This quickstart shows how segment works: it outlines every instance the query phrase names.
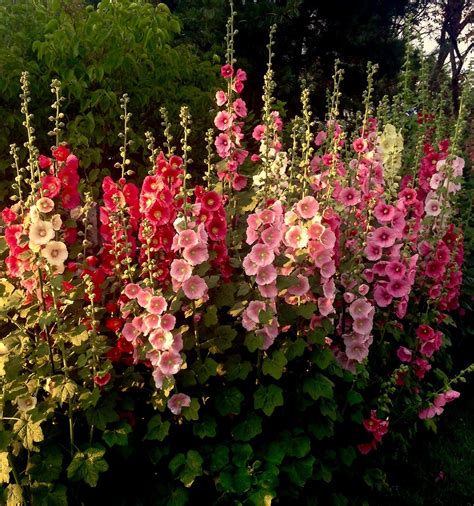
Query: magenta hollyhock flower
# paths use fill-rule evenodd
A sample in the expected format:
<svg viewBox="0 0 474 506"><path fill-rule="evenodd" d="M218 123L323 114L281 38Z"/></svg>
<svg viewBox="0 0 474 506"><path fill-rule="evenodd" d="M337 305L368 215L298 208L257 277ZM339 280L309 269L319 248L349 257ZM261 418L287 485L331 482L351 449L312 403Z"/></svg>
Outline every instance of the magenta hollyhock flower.
<svg viewBox="0 0 474 506"><path fill-rule="evenodd" d="M284 236L286 245L292 248L297 249L304 248L308 243L308 234L307 229L298 225L293 225L295 226L290 227Z"/></svg>
<svg viewBox="0 0 474 506"><path fill-rule="evenodd" d="M177 393L179 394L175 394L168 400L167 405L171 412L175 415L179 415L181 412L183 407L189 407L191 404L191 399L188 395L181 393Z"/></svg>
<svg viewBox="0 0 474 506"><path fill-rule="evenodd" d="M376 261L380 259L382 255L382 248L374 242L369 241L367 245L364 249L364 253L367 259L371 261Z"/></svg>
<svg viewBox="0 0 474 506"><path fill-rule="evenodd" d="M384 226L379 228L378 228L372 233L371 242L378 246L382 248L387 248L393 246L397 237L397 233L391 228Z"/></svg>
<svg viewBox="0 0 474 506"><path fill-rule="evenodd" d="M430 370L432 366L424 359L420 358L416 358L412 363L412 366L415 374L419 379L423 379L426 373Z"/></svg>
<svg viewBox="0 0 474 506"><path fill-rule="evenodd" d="M444 264L436 260L432 260L427 262L426 267L425 274L429 277L433 279L437 280L441 279L445 272L446 268Z"/></svg>
<svg viewBox="0 0 474 506"><path fill-rule="evenodd" d="M225 65L221 67L221 76L227 79L231 78L234 74L234 70L232 65L228 64L225 64Z"/></svg>
<svg viewBox="0 0 474 506"><path fill-rule="evenodd" d="M292 285L288 288L288 293L295 296L300 296L304 295L309 291L310 287L307 276L299 275L297 277L297 283L296 283Z"/></svg>
<svg viewBox="0 0 474 506"><path fill-rule="evenodd" d="M401 279L404 277L406 270L405 266L403 263L396 261L391 261L393 262L388 262L385 268L385 274L391 279Z"/></svg>
<svg viewBox="0 0 474 506"><path fill-rule="evenodd" d="M224 131L228 129L232 126L233 120L233 118L231 114L230 114L226 111L220 111L216 116L214 120L215 127L219 129L219 130Z"/></svg>
<svg viewBox="0 0 474 506"><path fill-rule="evenodd" d="M171 264L170 273L171 277L178 282L182 283L191 277L192 273L192 268L190 264L184 260L180 259L175 259Z"/></svg>
<svg viewBox="0 0 474 506"><path fill-rule="evenodd" d="M450 250L449 249L445 244L444 242L440 241L435 252L435 259L440 262L444 264L448 264L450 260L451 254Z"/></svg>
<svg viewBox="0 0 474 506"><path fill-rule="evenodd" d="M184 259L190 264L194 266L203 263L209 259L209 254L208 249L205 245L201 244L196 244L196 245L184 249L182 254Z"/></svg>
<svg viewBox="0 0 474 506"><path fill-rule="evenodd" d="M314 217L317 213L319 209L319 205L315 198L311 196L307 196L300 200L296 205L296 211L299 216L305 219L310 219Z"/></svg>
<svg viewBox="0 0 474 506"><path fill-rule="evenodd" d="M270 264L274 261L275 256L272 248L265 244L255 244L252 249L249 256L250 260L258 266L262 267L266 266Z"/></svg>
<svg viewBox="0 0 474 506"><path fill-rule="evenodd" d="M264 125L257 125L254 129L252 135L252 136L256 141L260 141L264 138L266 129Z"/></svg>
<svg viewBox="0 0 474 506"><path fill-rule="evenodd" d="M167 303L164 297L160 296L152 296L150 299L146 308L149 312L156 315L160 315L165 311L167 307Z"/></svg>
<svg viewBox="0 0 474 506"><path fill-rule="evenodd" d="M273 265L269 264L262 267L257 267L256 282L259 285L267 285L274 282L277 277L277 271Z"/></svg>
<svg viewBox="0 0 474 506"><path fill-rule="evenodd" d="M354 150L356 153L360 153L364 152L367 148L367 140L362 138L359 138L355 140L352 145Z"/></svg>
<svg viewBox="0 0 474 506"><path fill-rule="evenodd" d="M167 376L173 375L179 372L180 369L183 362L182 358L180 354L174 351L167 351L162 353L159 360L158 365L162 373Z"/></svg>
<svg viewBox="0 0 474 506"><path fill-rule="evenodd" d="M353 319L360 318L367 318L373 307L365 298L360 298L353 301L349 308L349 313Z"/></svg>
<svg viewBox="0 0 474 506"><path fill-rule="evenodd" d="M408 302L406 299L402 299L404 300L401 300L397 303L395 311L396 315L399 319L403 319L405 316L407 312L408 306Z"/></svg>
<svg viewBox="0 0 474 506"><path fill-rule="evenodd" d="M202 298L207 292L208 288L205 281L201 277L197 275L193 275L183 283L182 287L183 291L187 298L192 300L196 300Z"/></svg>
<svg viewBox="0 0 474 506"><path fill-rule="evenodd" d="M393 219L391 220L391 224L394 230L398 232L402 232L405 230L406 226L405 214L398 210L396 210Z"/></svg>
<svg viewBox="0 0 474 506"><path fill-rule="evenodd" d="M395 215L395 208L391 205L386 204L381 201L379 201L374 209L374 214L377 220L381 223L386 223L391 222Z"/></svg>
<svg viewBox="0 0 474 506"><path fill-rule="evenodd" d="M361 200L361 195L360 191L354 189L349 187L350 188L345 188L340 192L339 197L339 201L346 206L353 206L358 204Z"/></svg>
<svg viewBox="0 0 474 506"><path fill-rule="evenodd" d="M390 305L392 301L392 295L388 292L384 286L378 283L377 283L374 289L374 299L376 303L379 307L386 307Z"/></svg>
<svg viewBox="0 0 474 506"><path fill-rule="evenodd" d="M397 356L401 362L405 363L409 363L412 359L413 355L412 351L405 347L401 346L397 351Z"/></svg>
<svg viewBox="0 0 474 506"><path fill-rule="evenodd" d="M243 190L247 185L247 181L248 183L247 177L241 174L234 174L232 181L232 186L234 190L239 191Z"/></svg>
<svg viewBox="0 0 474 506"><path fill-rule="evenodd" d="M221 158L225 158L229 155L232 145L231 139L230 138L227 134L223 133L222 133L217 136L217 137L215 141L215 146L218 154Z"/></svg>
<svg viewBox="0 0 474 506"><path fill-rule="evenodd" d="M244 119L247 115L247 109L246 104L244 100L240 98L239 98L234 101L233 106L234 111L236 115Z"/></svg>
<svg viewBox="0 0 474 506"><path fill-rule="evenodd" d="M397 298L405 297L409 294L411 287L409 283L404 279L391 279L387 284L385 288L390 295Z"/></svg>
<svg viewBox="0 0 474 506"><path fill-rule="evenodd" d="M220 91L217 91L215 97L217 105L220 107L226 103L227 101L227 97L226 93L222 90L218 90Z"/></svg>

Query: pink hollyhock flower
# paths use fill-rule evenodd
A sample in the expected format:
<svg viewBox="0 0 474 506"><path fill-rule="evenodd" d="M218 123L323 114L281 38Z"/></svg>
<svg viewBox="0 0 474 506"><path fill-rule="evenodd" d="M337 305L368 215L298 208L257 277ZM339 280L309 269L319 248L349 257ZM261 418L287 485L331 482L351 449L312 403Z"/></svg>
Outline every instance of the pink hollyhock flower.
<svg viewBox="0 0 474 506"><path fill-rule="evenodd" d="M171 264L170 273L171 277L175 280L181 283L185 281L191 277L192 272L192 268L190 264L184 260L180 259L175 259Z"/></svg>
<svg viewBox="0 0 474 506"><path fill-rule="evenodd" d="M332 299L325 297L319 297L318 300L318 308L322 316L327 316L332 313L334 312L334 308Z"/></svg>
<svg viewBox="0 0 474 506"><path fill-rule="evenodd" d="M328 298L329 299L333 299L335 296L336 292L336 288L335 283L333 278L327 280L327 281L323 283L323 291L324 297Z"/></svg>
<svg viewBox="0 0 474 506"><path fill-rule="evenodd" d="M293 225L295 226L290 227L284 236L286 245L295 249L304 248L308 243L308 233L306 229L297 225Z"/></svg>
<svg viewBox="0 0 474 506"><path fill-rule="evenodd" d="M181 231L178 236L178 243L179 247L183 248L195 246L198 242L198 237L195 231L190 229L184 229L186 230Z"/></svg>
<svg viewBox="0 0 474 506"><path fill-rule="evenodd" d="M150 299L146 308L149 312L155 315L159 315L163 313L166 309L167 308L167 304L165 298L161 296L152 296Z"/></svg>
<svg viewBox="0 0 474 506"><path fill-rule="evenodd" d="M460 392L450 389L444 393L444 397L446 401L446 402L450 402L460 397Z"/></svg>
<svg viewBox="0 0 474 506"><path fill-rule="evenodd" d="M256 141L260 141L264 138L265 134L265 126L263 125L257 125L254 129L252 135L252 136Z"/></svg>
<svg viewBox="0 0 474 506"><path fill-rule="evenodd" d="M401 362L405 363L409 363L412 359L413 355L412 351L405 347L401 346L398 350L397 352L397 356Z"/></svg>
<svg viewBox="0 0 474 506"><path fill-rule="evenodd" d="M400 319L404 318L407 312L408 307L408 303L407 300L401 300L397 303L395 312L397 317Z"/></svg>
<svg viewBox="0 0 474 506"><path fill-rule="evenodd" d="M122 334L125 339L129 342L133 342L134 341L139 337L140 333L135 327L132 323L126 322L122 330Z"/></svg>
<svg viewBox="0 0 474 506"><path fill-rule="evenodd" d="M372 233L371 242L378 246L382 248L387 248L393 246L397 237L397 233L392 229L388 227L385 226L378 228Z"/></svg>
<svg viewBox="0 0 474 506"><path fill-rule="evenodd" d="M361 196L360 191L356 190L353 188L345 188L340 192L339 197L339 201L346 206L353 206L358 204L361 200Z"/></svg>
<svg viewBox="0 0 474 506"><path fill-rule="evenodd" d="M438 414L442 414L443 410L444 409L438 408L437 409L434 405L429 407L421 410L418 414L419 418L422 420L430 419L432 418Z"/></svg>
<svg viewBox="0 0 474 506"><path fill-rule="evenodd" d="M262 267L266 266L270 264L274 261L275 256L273 251L268 245L264 244L257 244L253 246L253 247L250 253L250 260L256 264L257 266Z"/></svg>
<svg viewBox="0 0 474 506"><path fill-rule="evenodd" d="M297 277L297 283L296 283L292 285L288 288L288 293L295 296L301 296L305 294L309 291L310 288L307 276L299 275Z"/></svg>
<svg viewBox="0 0 474 506"><path fill-rule="evenodd" d="M443 173L436 173L431 176L430 183L430 188L434 190L437 190L442 183L445 177Z"/></svg>
<svg viewBox="0 0 474 506"><path fill-rule="evenodd" d="M276 218L276 214L273 210L269 209L264 209L266 210L261 211L258 215L261 220L263 224L270 225L274 223Z"/></svg>
<svg viewBox="0 0 474 506"><path fill-rule="evenodd" d="M320 273L322 277L327 278L331 277L332 276L336 273L336 269L335 262L331 260L331 261L324 263L320 269Z"/></svg>
<svg viewBox="0 0 474 506"><path fill-rule="evenodd" d="M353 323L353 328L356 333L363 335L367 335L372 331L373 325L373 317L368 317L364 318L356 318Z"/></svg>
<svg viewBox="0 0 474 506"><path fill-rule="evenodd" d="M278 295L278 291L275 280L274 282L267 284L258 286L258 289L262 297L269 298L274 298Z"/></svg>
<svg viewBox="0 0 474 506"><path fill-rule="evenodd" d="M394 217L395 213L395 208L380 201L374 208L374 214L377 220L381 223L386 223L391 222Z"/></svg>
<svg viewBox="0 0 474 506"><path fill-rule="evenodd" d="M158 362L158 366L162 373L167 376L173 375L178 373L180 369L183 362L180 354L174 351L167 351L162 353Z"/></svg>
<svg viewBox="0 0 474 506"><path fill-rule="evenodd" d="M357 447L359 451L362 455L366 455L371 452L371 451L376 449L377 445L376 441L374 438L370 443L366 443L358 444Z"/></svg>
<svg viewBox="0 0 474 506"><path fill-rule="evenodd" d="M301 217L305 219L310 219L314 217L317 213L319 209L319 205L315 198L311 196L305 197L297 203L296 208L297 214Z"/></svg>
<svg viewBox="0 0 474 506"><path fill-rule="evenodd" d="M433 355L438 349L435 342L433 341L426 341L424 342L423 342L420 348L420 353L424 356L429 358L433 356Z"/></svg>
<svg viewBox="0 0 474 506"><path fill-rule="evenodd" d="M367 295L370 289L368 285L366 284L361 284L358 289L359 294L363 296Z"/></svg>
<svg viewBox="0 0 474 506"><path fill-rule="evenodd" d="M234 111L236 115L244 119L247 115L247 110L246 103L240 98L239 98L234 101L233 105Z"/></svg>
<svg viewBox="0 0 474 506"><path fill-rule="evenodd" d="M141 307L145 308L147 307L152 296L152 295L148 289L144 290L141 290L138 294L136 298L138 303Z"/></svg>
<svg viewBox="0 0 474 506"><path fill-rule="evenodd" d="M244 86L243 82L237 79L236 78L232 84L232 88L236 93L240 94L242 91L244 87Z"/></svg>
<svg viewBox="0 0 474 506"><path fill-rule="evenodd" d="M411 287L407 281L403 279L391 279L386 286L387 292L394 297L399 298L407 296L409 294Z"/></svg>
<svg viewBox="0 0 474 506"><path fill-rule="evenodd" d="M145 327L144 320L143 316L137 316L133 318L132 323L132 324L136 330L137 330L141 333L145 331Z"/></svg>
<svg viewBox="0 0 474 506"><path fill-rule="evenodd" d="M222 90L218 90L220 91L217 91L215 96L216 100L216 102L219 107L223 105L227 102L227 97L226 93Z"/></svg>
<svg viewBox="0 0 474 506"><path fill-rule="evenodd" d="M327 138L327 133L324 131L319 131L316 136L314 141L315 145L319 147L320 146L324 143Z"/></svg>
<svg viewBox="0 0 474 506"><path fill-rule="evenodd" d="M256 282L259 285L267 285L274 282L277 277L277 271L273 265L269 264L262 267L257 267Z"/></svg>
<svg viewBox="0 0 474 506"><path fill-rule="evenodd" d="M193 266L201 264L209 259L209 254L208 249L205 245L199 244L184 249L182 254L184 259L188 261Z"/></svg>
<svg viewBox="0 0 474 506"><path fill-rule="evenodd" d="M233 65L227 64L221 67L221 76L227 79L231 78L234 74L234 70L232 66Z"/></svg>
<svg viewBox="0 0 474 506"><path fill-rule="evenodd" d="M175 316L167 313L161 316L161 328L165 331L170 331L175 328L176 320Z"/></svg>
<svg viewBox="0 0 474 506"><path fill-rule="evenodd" d="M426 373L427 372L431 369L431 365L424 359L420 358L416 358L412 363L412 366L415 374L419 379L423 379Z"/></svg>
<svg viewBox="0 0 474 506"><path fill-rule="evenodd" d="M183 291L187 298L192 300L196 300L202 298L207 292L208 287L205 282L201 277L197 275L193 275L183 283L182 287Z"/></svg>
<svg viewBox="0 0 474 506"><path fill-rule="evenodd" d="M232 145L230 138L227 134L222 133L217 136L217 137L215 141L215 146L218 154L221 158L225 158L229 155Z"/></svg>
<svg viewBox="0 0 474 506"><path fill-rule="evenodd" d="M283 236L283 232L281 228L276 226L270 226L263 231L261 237L265 244L271 248L277 248L281 242Z"/></svg>
<svg viewBox="0 0 474 506"><path fill-rule="evenodd" d="M427 216L431 216L435 217L439 215L441 212L441 205L439 201L440 200L433 199L429 199L425 204L425 212Z"/></svg>
<svg viewBox="0 0 474 506"><path fill-rule="evenodd" d="M351 303L349 310L350 315L353 319L362 318L368 318L370 312L373 307L365 298L359 298Z"/></svg>
<svg viewBox="0 0 474 506"><path fill-rule="evenodd" d="M376 303L379 307L386 307L390 305L392 301L392 295L388 292L384 286L380 284L376 284L375 288L374 289L374 299Z"/></svg>
<svg viewBox="0 0 474 506"><path fill-rule="evenodd" d="M191 399L188 395L181 393L177 393L179 394L175 394L168 400L167 405L171 412L175 415L179 415L181 412L183 407L189 407L191 404Z"/></svg>
<svg viewBox="0 0 474 506"><path fill-rule="evenodd" d="M327 248L329 249L333 249L335 245L336 241L336 236L333 231L329 228L327 228L321 235L320 240L323 245Z"/></svg>
<svg viewBox="0 0 474 506"><path fill-rule="evenodd" d="M252 214L247 217L247 223L248 227L254 230L258 230L258 229L263 223L263 222L258 214Z"/></svg>
<svg viewBox="0 0 474 506"><path fill-rule="evenodd" d="M245 273L250 276L256 274L258 269L258 265L250 259L250 254L248 254L244 259L242 264L244 268Z"/></svg>
<svg viewBox="0 0 474 506"><path fill-rule="evenodd" d="M353 360L359 363L361 363L368 357L369 349L365 342L360 341L356 340L352 340L346 344L345 352L349 360Z"/></svg>
<svg viewBox="0 0 474 506"><path fill-rule="evenodd" d="M397 210L396 209L393 219L391 220L391 224L394 230L398 232L402 232L405 230L406 226L406 221L403 213Z"/></svg>
<svg viewBox="0 0 474 506"><path fill-rule="evenodd" d="M346 292L343 294L343 298L344 300L347 304L351 304L354 301L356 297L355 294L354 294L350 292Z"/></svg>
<svg viewBox="0 0 474 506"><path fill-rule="evenodd" d="M243 175L239 174L235 174L232 181L232 186L234 190L239 191L243 190L247 185L247 177Z"/></svg>
<svg viewBox="0 0 474 506"><path fill-rule="evenodd" d="M254 323L258 324L260 322L259 317L259 315L261 311L265 311L266 307L266 306L265 302L261 301L251 301L243 314L247 317ZM250 330L252 329L248 329L246 330Z"/></svg>
<svg viewBox="0 0 474 506"><path fill-rule="evenodd" d="M371 261L376 261L380 259L382 255L382 248L378 245L373 242L369 241L367 245L364 250L364 253L367 259Z"/></svg>
<svg viewBox="0 0 474 506"><path fill-rule="evenodd" d="M170 349L173 344L173 335L169 332L165 331L159 327L158 329L154 330L149 335L148 339L153 348L158 351L165 351Z"/></svg>
<svg viewBox="0 0 474 506"><path fill-rule="evenodd" d="M44 194L46 196L50 198L54 198L58 196L61 188L61 180L57 177L50 175L46 175L41 178L41 182Z"/></svg>
<svg viewBox="0 0 474 506"><path fill-rule="evenodd" d="M247 226L246 233L246 243L250 245L256 242L259 238L259 233L254 228L248 227Z"/></svg>
<svg viewBox="0 0 474 506"><path fill-rule="evenodd" d="M324 226L319 223L313 223L309 226L308 230L308 234L310 239L320 239L323 233L326 230ZM330 246L331 245L325 245L329 248L332 249L334 245ZM331 232L333 232L329 229L326 229ZM334 243L335 241L335 235L334 237Z"/></svg>
<svg viewBox="0 0 474 506"><path fill-rule="evenodd" d="M214 123L217 128L222 131L229 129L232 125L233 121L232 115L227 112L228 111L220 111L216 116L214 120Z"/></svg>
<svg viewBox="0 0 474 506"><path fill-rule="evenodd" d="M143 319L143 324L146 331L145 333L147 333L151 331L152 330L157 329L160 325L160 319L158 315L156 314L147 314Z"/></svg>
<svg viewBox="0 0 474 506"><path fill-rule="evenodd" d="M367 140L362 138L359 138L355 140L352 145L354 150L356 153L360 153L364 152L367 148Z"/></svg>
<svg viewBox="0 0 474 506"><path fill-rule="evenodd" d="M386 275L391 279L401 279L404 277L406 270L405 265L400 262L396 261L392 261L387 263L385 270Z"/></svg>
<svg viewBox="0 0 474 506"><path fill-rule="evenodd" d="M448 264L450 260L451 253L448 247L441 241L440 241L435 252L435 259L440 262L444 264Z"/></svg>

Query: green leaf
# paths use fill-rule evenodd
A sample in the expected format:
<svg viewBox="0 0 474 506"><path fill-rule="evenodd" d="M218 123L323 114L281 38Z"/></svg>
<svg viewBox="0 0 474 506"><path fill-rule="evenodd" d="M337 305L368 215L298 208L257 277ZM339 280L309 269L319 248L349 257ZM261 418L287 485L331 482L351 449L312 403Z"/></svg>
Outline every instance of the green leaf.
<svg viewBox="0 0 474 506"><path fill-rule="evenodd" d="M54 386L51 390L52 397L58 399L60 404L66 402L71 399L77 391L77 386L75 382L64 376L57 375L52 377L51 381Z"/></svg>
<svg viewBox="0 0 474 506"><path fill-rule="evenodd" d="M186 461L186 456L182 453L177 453L172 459L169 463L168 466L173 475L176 475L178 471L182 468Z"/></svg>
<svg viewBox="0 0 474 506"><path fill-rule="evenodd" d="M98 430L104 431L108 423L112 423L118 421L119 419L118 415L112 406L110 402L101 404L95 407L90 408L86 410L86 418L90 426L94 425Z"/></svg>
<svg viewBox="0 0 474 506"><path fill-rule="evenodd" d="M355 459L356 459L356 453L353 447L349 445L349 447L342 448L340 449L341 459L344 464L348 467L350 467Z"/></svg>
<svg viewBox="0 0 474 506"><path fill-rule="evenodd" d="M24 501L22 487L16 484L9 484L6 490L7 492L7 497L6 506L22 506L28 504Z"/></svg>
<svg viewBox="0 0 474 506"><path fill-rule="evenodd" d="M362 403L363 399L362 395L358 392L353 390L348 391L348 392L346 397L348 402L351 406Z"/></svg>
<svg viewBox="0 0 474 506"><path fill-rule="evenodd" d="M226 446L218 445L213 450L211 454L210 471L214 474L223 468L228 464L229 460L229 450Z"/></svg>
<svg viewBox="0 0 474 506"><path fill-rule="evenodd" d="M252 412L244 421L234 427L232 434L234 438L239 441L248 441L252 439L262 432L262 418Z"/></svg>
<svg viewBox="0 0 474 506"><path fill-rule="evenodd" d="M147 432L144 438L146 440L154 440L163 441L169 433L170 425L171 425L169 421L162 422L161 415L156 415L150 419L147 425Z"/></svg>
<svg viewBox="0 0 474 506"><path fill-rule="evenodd" d="M196 398L192 398L191 401L190 406L186 407L183 407L182 412L183 417L188 421L197 420L199 419L199 413L200 406L199 402Z"/></svg>
<svg viewBox="0 0 474 506"><path fill-rule="evenodd" d="M193 433L202 439L206 437L216 437L216 422L215 418L205 415L201 422L193 424Z"/></svg>
<svg viewBox="0 0 474 506"><path fill-rule="evenodd" d="M235 304L235 299L234 295L236 291L236 286L232 283L224 283L219 286L219 294L216 301L216 305L218 308L223 307L231 307Z"/></svg>
<svg viewBox="0 0 474 506"><path fill-rule="evenodd" d="M291 481L300 487L303 487L308 479L310 479L313 473L313 468L315 460L314 456L308 456L307 458L295 460L292 464L288 465L283 468L286 473Z"/></svg>
<svg viewBox="0 0 474 506"><path fill-rule="evenodd" d="M30 457L27 471L33 480L40 482L53 482L59 479L62 469L63 457L60 449L56 446L46 446L41 449L41 452Z"/></svg>
<svg viewBox="0 0 474 506"><path fill-rule="evenodd" d="M34 422L30 419L19 419L14 425L14 431L22 441L24 447L28 450L36 450L34 443L43 441L44 437L43 432L40 425L40 422Z"/></svg>
<svg viewBox="0 0 474 506"><path fill-rule="evenodd" d="M316 351L312 355L312 360L320 369L324 370L334 361L334 357L332 351L328 348L324 348Z"/></svg>
<svg viewBox="0 0 474 506"><path fill-rule="evenodd" d="M254 333L248 333L245 338L244 343L244 344L251 353L255 352L257 349L261 349L263 345L264 341L264 339L263 335L257 335Z"/></svg>
<svg viewBox="0 0 474 506"><path fill-rule="evenodd" d="M67 469L67 478L73 481L78 481L82 480L90 486L94 487L97 485L100 473L107 471L109 466L104 458L105 449L99 445L90 447L82 452L77 452L73 458Z"/></svg>
<svg viewBox="0 0 474 506"><path fill-rule="evenodd" d="M266 488L257 491L251 494L249 498L250 503L254 506L271 506L273 500L276 496L276 492L275 492Z"/></svg>
<svg viewBox="0 0 474 506"><path fill-rule="evenodd" d="M176 487L172 492L169 499L166 504L168 506L184 506L188 503L189 491L181 487Z"/></svg>
<svg viewBox="0 0 474 506"><path fill-rule="evenodd" d="M232 445L232 461L235 466L240 467L245 467L253 454L253 450L250 444L244 443L246 444L238 444L236 443Z"/></svg>
<svg viewBox="0 0 474 506"><path fill-rule="evenodd" d="M271 357L269 356L265 357L263 361L262 370L265 375L269 375L276 379L280 379L283 373L284 368L288 361L286 357L282 352L277 350L272 353Z"/></svg>
<svg viewBox="0 0 474 506"><path fill-rule="evenodd" d="M260 323L264 325L269 324L272 320L274 316L273 311L270 309L263 310L263 309L259 311L258 318Z"/></svg>
<svg viewBox="0 0 474 506"><path fill-rule="evenodd" d="M233 477L233 489L236 494L242 494L249 490L251 486L251 478L249 470L246 468L238 468Z"/></svg>
<svg viewBox="0 0 474 506"><path fill-rule="evenodd" d="M67 493L67 488L63 485L57 484L54 486L48 483L49 484L36 484L31 488L33 500L32 502L33 506L68 506Z"/></svg>
<svg viewBox="0 0 474 506"><path fill-rule="evenodd" d="M128 442L128 435L132 430L131 426L126 422L122 421L117 428L109 430L105 430L102 436L104 440L109 447L116 446L127 446Z"/></svg>
<svg viewBox="0 0 474 506"><path fill-rule="evenodd" d="M229 358L225 364L226 376L229 381L240 379L245 380L250 372L252 371L252 364L248 361L242 361L241 355L234 355Z"/></svg>
<svg viewBox="0 0 474 506"><path fill-rule="evenodd" d="M290 444L288 445L287 452L288 455L293 457L302 458L306 456L310 452L311 448L311 443L309 438L305 436L300 436L302 437L297 437L292 439Z"/></svg>
<svg viewBox="0 0 474 506"><path fill-rule="evenodd" d="M310 344L323 345L325 344L325 339L328 334L325 330L324 328L316 328L316 329L309 331L307 335L308 341Z"/></svg>
<svg viewBox="0 0 474 506"><path fill-rule="evenodd" d="M303 387L303 392L308 393L313 400L317 400L322 397L324 398L331 399L333 398L333 391L334 383L325 376L323 375L318 375L314 378L308 378L304 380Z"/></svg>
<svg viewBox="0 0 474 506"><path fill-rule="evenodd" d="M282 463L286 454L287 449L283 442L279 441L273 441L268 447L265 453L265 460L269 463L278 466Z"/></svg>
<svg viewBox="0 0 474 506"><path fill-rule="evenodd" d="M216 376L217 374L218 363L213 359L211 357L207 357L204 362L196 361L193 365L193 369L195 372L198 379L199 383L203 384L212 376Z"/></svg>
<svg viewBox="0 0 474 506"><path fill-rule="evenodd" d="M267 416L271 415L276 407L283 406L284 402L283 396L281 388L272 384L267 387L260 385L254 394L254 409L261 409Z"/></svg>
<svg viewBox="0 0 474 506"><path fill-rule="evenodd" d="M288 361L290 361L294 359L303 355L307 347L307 344L304 339L298 337L295 341L291 342L286 352L286 356Z"/></svg>
<svg viewBox="0 0 474 506"><path fill-rule="evenodd" d="M185 487L189 488L193 483L196 477L202 475L202 469L203 459L198 452L193 450L188 450L186 457L185 464L178 477Z"/></svg>
<svg viewBox="0 0 474 506"><path fill-rule="evenodd" d="M218 322L217 313L217 309L215 305L212 305L207 307L205 314L204 312L203 320L204 324L206 327L210 327L216 325Z"/></svg>
<svg viewBox="0 0 474 506"><path fill-rule="evenodd" d="M223 388L216 396L214 402L215 407L222 417L231 414L236 414L236 415L240 413L240 405L244 399L243 395L238 388L232 386Z"/></svg>
<svg viewBox="0 0 474 506"><path fill-rule="evenodd" d="M306 319L310 320L316 312L317 308L316 304L312 303L305 303L307 304L303 304L296 307L296 313L300 316Z"/></svg>

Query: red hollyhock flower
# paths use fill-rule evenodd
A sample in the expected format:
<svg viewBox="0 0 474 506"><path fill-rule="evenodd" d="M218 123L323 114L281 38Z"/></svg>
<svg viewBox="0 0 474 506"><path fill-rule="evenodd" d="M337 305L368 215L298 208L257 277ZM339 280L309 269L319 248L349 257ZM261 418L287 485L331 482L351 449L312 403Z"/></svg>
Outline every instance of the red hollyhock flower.
<svg viewBox="0 0 474 506"><path fill-rule="evenodd" d="M124 323L121 317L114 317L112 318L108 318L106 321L106 328L116 333L122 328Z"/></svg>
<svg viewBox="0 0 474 506"><path fill-rule="evenodd" d="M40 155L38 158L38 162L41 169L46 169L50 167L51 165L51 160L50 158L43 155Z"/></svg>
<svg viewBox="0 0 474 506"><path fill-rule="evenodd" d="M111 379L111 375L108 371L105 375L101 376L98 375L94 376L94 383L100 387L102 388L103 387L107 385Z"/></svg>
<svg viewBox="0 0 474 506"><path fill-rule="evenodd" d="M41 183L44 195L51 199L57 197L60 191L61 187L61 182L60 178L50 175L46 175L41 178Z"/></svg>
<svg viewBox="0 0 474 506"><path fill-rule="evenodd" d="M53 156L57 161L62 162L66 161L66 160L70 153L70 150L65 146L60 146L52 149L52 152Z"/></svg>

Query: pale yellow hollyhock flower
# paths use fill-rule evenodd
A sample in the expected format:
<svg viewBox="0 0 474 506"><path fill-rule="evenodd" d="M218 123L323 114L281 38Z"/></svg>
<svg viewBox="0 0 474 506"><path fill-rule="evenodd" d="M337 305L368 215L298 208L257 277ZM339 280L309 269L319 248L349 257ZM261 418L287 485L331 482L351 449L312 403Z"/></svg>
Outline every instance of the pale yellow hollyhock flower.
<svg viewBox="0 0 474 506"><path fill-rule="evenodd" d="M0 357L7 355L9 350L8 349L6 345L2 342L0 342Z"/></svg>
<svg viewBox="0 0 474 506"><path fill-rule="evenodd" d="M56 231L60 230L60 229L62 225L62 220L59 214L57 214L53 216L51 222L54 230Z"/></svg>
<svg viewBox="0 0 474 506"><path fill-rule="evenodd" d="M47 197L42 197L36 202L36 206L40 212L44 213L48 213L52 211L54 208L54 204L53 200Z"/></svg>
<svg viewBox="0 0 474 506"><path fill-rule="evenodd" d="M68 257L68 253L66 245L62 242L58 241L50 241L42 250L42 254L49 264L55 266L61 266Z"/></svg>
<svg viewBox="0 0 474 506"><path fill-rule="evenodd" d="M35 408L37 404L37 399L34 397L28 397L26 398L18 399L17 403L20 410L26 412L31 410Z"/></svg>
<svg viewBox="0 0 474 506"><path fill-rule="evenodd" d="M30 243L37 245L44 245L53 239L55 234L51 222L39 220L30 226L29 235Z"/></svg>
<svg viewBox="0 0 474 506"><path fill-rule="evenodd" d="M30 208L29 212L29 216L31 223L36 223L39 221L40 217L40 216L38 208L34 205Z"/></svg>

